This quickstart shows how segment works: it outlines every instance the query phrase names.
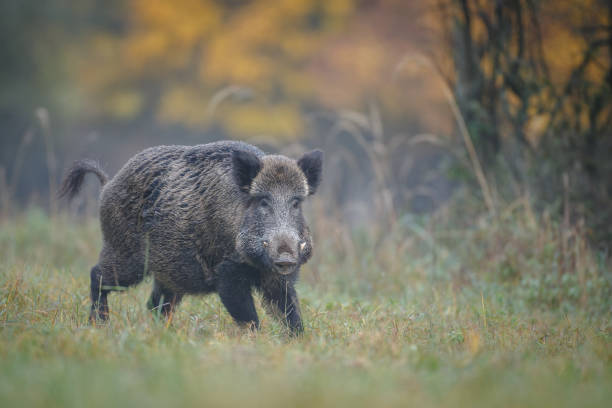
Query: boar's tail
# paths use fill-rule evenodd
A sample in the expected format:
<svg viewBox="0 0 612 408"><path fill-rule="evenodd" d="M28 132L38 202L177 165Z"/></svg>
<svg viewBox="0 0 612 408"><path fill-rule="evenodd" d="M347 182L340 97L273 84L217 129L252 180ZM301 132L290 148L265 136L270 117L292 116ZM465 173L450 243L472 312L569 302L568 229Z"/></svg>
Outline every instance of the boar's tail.
<svg viewBox="0 0 612 408"><path fill-rule="evenodd" d="M100 167L98 163L92 160L86 159L84 160L78 160L73 163L62 183L58 192L58 196L61 198L66 197L70 200L80 191L84 178L87 173L92 173L96 175L102 186L108 181L108 176Z"/></svg>

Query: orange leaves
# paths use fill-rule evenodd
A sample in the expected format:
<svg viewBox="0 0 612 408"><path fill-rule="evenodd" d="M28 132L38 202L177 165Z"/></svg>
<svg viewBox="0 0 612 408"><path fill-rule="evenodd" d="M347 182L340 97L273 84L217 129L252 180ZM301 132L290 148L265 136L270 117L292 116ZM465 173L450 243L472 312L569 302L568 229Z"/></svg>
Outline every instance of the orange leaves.
<svg viewBox="0 0 612 408"><path fill-rule="evenodd" d="M123 63L128 70L134 73L140 73L148 67L152 63L160 64L162 59L166 54L170 47L170 38L162 32L158 31L147 31L136 34L127 39L121 46L121 54Z"/></svg>
<svg viewBox="0 0 612 408"><path fill-rule="evenodd" d="M239 138L267 134L293 139L303 128L299 112L301 103L312 96L311 81L303 65L317 50L326 35L322 27L309 27L313 19L320 18L323 24L350 12L354 0L343 0L332 6L326 2L307 0L255 1L239 6L225 5L221 2L188 0L178 0L174 2L129 0L128 30L121 36L103 35L104 42L98 40L101 46L90 49L91 55L83 65L83 87L91 94L104 99L99 105L109 117L122 118L137 115L144 95L150 86L161 87L156 117L161 122L178 123L195 128L205 128L216 123ZM247 105L234 103L230 99L210 118L206 113L213 94L226 85L246 86L255 90L256 100ZM127 92L111 90L126 85L136 91ZM95 62L104 61L104 70L98 69Z"/></svg>
<svg viewBox="0 0 612 408"><path fill-rule="evenodd" d="M140 111L142 104L142 96L138 91L121 90L112 93L106 100L106 109L113 115L122 119L128 119L133 117Z"/></svg>
<svg viewBox="0 0 612 408"><path fill-rule="evenodd" d="M303 130L302 105L317 105L328 107L354 107L377 92L397 61L396 46L388 46L376 31L384 19L384 7L376 6L377 26L370 26L367 14L359 16L356 0L340 0L332 2L320 0L257 0L238 5L227 5L222 2L191 0L168 2L157 0L128 0L127 29L120 35L102 32L97 47L84 47L89 55L83 59L81 88L94 98L101 98L99 114L119 119L137 116L145 101L148 106L157 106L156 117L160 122L179 123L190 127L203 129L218 124L236 137L272 135L276 138L294 138ZM213 94L229 85L253 88L255 98L246 104L227 99L211 118L206 115ZM158 103L144 100L151 97L150 87L159 88Z"/></svg>
<svg viewBox="0 0 612 408"><path fill-rule="evenodd" d="M146 74L147 68L165 74L169 71L184 68L188 65L194 49L200 42L204 41L218 28L221 21L221 11L212 1L182 0L176 2L132 0L130 4L131 13L130 18L131 26L126 36L116 39L122 46L122 51L123 60L127 66L142 74ZM149 64L155 64L154 68Z"/></svg>
<svg viewBox="0 0 612 408"><path fill-rule="evenodd" d="M192 45L202 35L207 34L217 29L221 19L222 10L215 1L197 0L181 0L170 2L159 0L130 0L130 20L137 30L156 30L163 31L181 41Z"/></svg>
<svg viewBox="0 0 612 408"><path fill-rule="evenodd" d="M207 100L199 91L192 86L184 84L171 84L161 97L157 118L163 123L182 124L194 128L199 128L203 127L207 124L206 111L206 106Z"/></svg>
<svg viewBox="0 0 612 408"><path fill-rule="evenodd" d="M222 122L230 134L245 135L248 139L285 141L296 140L303 130L303 121L299 112L295 107L290 104L271 105L251 104L228 109L222 116Z"/></svg>
<svg viewBox="0 0 612 408"><path fill-rule="evenodd" d="M157 120L202 129L219 125L237 138L266 134L292 138L303 129L301 113L304 106L317 106L323 109L361 109L376 99L388 120L400 123L410 117L428 131L450 132L448 109L441 88L439 70L453 82L452 43L445 35L450 33L458 9L447 7L451 2L384 0L365 6L356 0L258 0L228 3L210 0L127 0L125 26L122 30L97 31L79 46L82 54L75 65L79 90L98 108L91 114L116 119L136 117L144 105L157 107L154 113ZM597 12L600 3L594 0L587 3L572 0L538 3L544 53L554 82L562 84L584 55L584 37L567 26L579 27L582 23L608 25L605 13ZM226 86L248 87L254 91L254 98L247 104L229 99L210 118L205 114L214 95ZM479 41L486 40L488 33L482 16L494 17L492 3L482 0L469 1L473 14L471 35ZM495 86L501 87L503 80L490 56L485 55L477 61L486 76L495 80ZM437 66L418 67L410 62L394 77L395 69L407 54L436 60ZM544 122L536 117L539 112L529 112L534 115L526 130L532 139L537 140ZM596 83L603 81L604 72L596 63L586 67L587 76ZM540 105L555 103L549 96L538 95ZM510 110L518 107L509 95ZM610 59L598 53L598 61ZM525 22L526 30L535 29ZM513 41L507 47L518 47ZM154 96L160 101L149 101Z"/></svg>

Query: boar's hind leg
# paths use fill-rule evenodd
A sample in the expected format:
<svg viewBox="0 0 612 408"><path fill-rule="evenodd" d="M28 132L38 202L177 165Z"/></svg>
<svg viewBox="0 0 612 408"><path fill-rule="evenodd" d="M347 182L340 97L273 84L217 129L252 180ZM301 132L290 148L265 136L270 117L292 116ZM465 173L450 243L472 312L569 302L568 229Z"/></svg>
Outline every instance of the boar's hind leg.
<svg viewBox="0 0 612 408"><path fill-rule="evenodd" d="M111 290L103 288L104 279L100 267L97 265L92 268L90 273L91 279L91 301L92 301L89 319L91 322L95 322L97 318L103 321L107 320L109 311L107 300L107 296L110 291Z"/></svg>
<svg viewBox="0 0 612 408"><path fill-rule="evenodd" d="M139 263L122 262L118 262L118 258L113 256L107 249L103 248L98 265L94 266L91 270L91 298L92 302L90 316L90 321L95 322L97 318L103 321L108 320L109 312L107 297L110 291L122 291L142 281L144 274L143 269Z"/></svg>
<svg viewBox="0 0 612 408"><path fill-rule="evenodd" d="M249 274L245 272L245 266L226 259L216 268L219 276L217 289L220 299L234 320L241 326L247 326L256 329L259 327L259 322L251 292L252 283L248 279Z"/></svg>
<svg viewBox="0 0 612 408"><path fill-rule="evenodd" d="M182 296L164 288L156 279L153 285L153 289L150 297L147 303L147 307L154 313L162 313L166 318L170 316L176 306L180 303Z"/></svg>
<svg viewBox="0 0 612 408"><path fill-rule="evenodd" d="M300 314L299 303L295 289L291 283L287 282L283 285L282 282L276 282L280 285L272 287L264 287L262 291L263 299L267 310L272 314L285 322L294 334L303 332L303 326Z"/></svg>

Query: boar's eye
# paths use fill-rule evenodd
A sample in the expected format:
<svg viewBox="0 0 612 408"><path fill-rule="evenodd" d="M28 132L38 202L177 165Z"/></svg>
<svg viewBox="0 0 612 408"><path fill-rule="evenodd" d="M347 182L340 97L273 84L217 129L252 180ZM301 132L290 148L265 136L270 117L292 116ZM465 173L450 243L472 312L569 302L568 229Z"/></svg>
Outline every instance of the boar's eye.
<svg viewBox="0 0 612 408"><path fill-rule="evenodd" d="M291 207L294 209L298 209L300 205L302 200L298 198L293 198L291 202Z"/></svg>
<svg viewBox="0 0 612 408"><path fill-rule="evenodd" d="M270 201L266 198L262 198L259 202L260 207L264 209L269 209L271 206Z"/></svg>

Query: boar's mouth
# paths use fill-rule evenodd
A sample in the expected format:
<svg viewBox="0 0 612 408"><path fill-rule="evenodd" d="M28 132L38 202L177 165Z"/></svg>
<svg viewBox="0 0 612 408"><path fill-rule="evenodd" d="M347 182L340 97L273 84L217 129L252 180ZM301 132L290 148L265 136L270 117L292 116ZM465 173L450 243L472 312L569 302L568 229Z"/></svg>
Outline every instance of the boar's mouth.
<svg viewBox="0 0 612 408"><path fill-rule="evenodd" d="M287 275L293 272L298 264L296 259L288 253L282 253L278 258L274 260L274 265L277 272L283 275Z"/></svg>

